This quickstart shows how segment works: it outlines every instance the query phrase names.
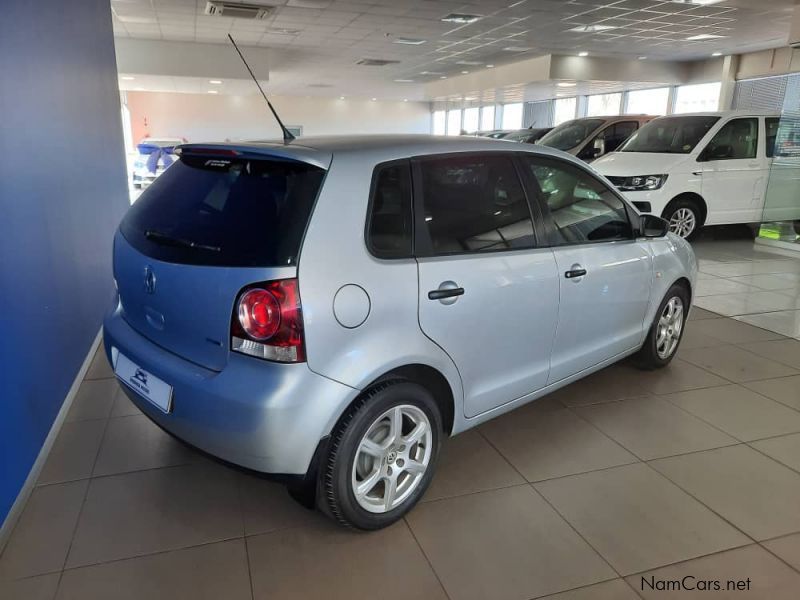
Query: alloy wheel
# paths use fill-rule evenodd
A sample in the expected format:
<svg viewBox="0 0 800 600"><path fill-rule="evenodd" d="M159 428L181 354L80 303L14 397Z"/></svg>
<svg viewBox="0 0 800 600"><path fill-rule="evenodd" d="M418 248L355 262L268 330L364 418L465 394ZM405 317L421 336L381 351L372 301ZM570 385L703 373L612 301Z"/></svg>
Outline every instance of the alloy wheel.
<svg viewBox="0 0 800 600"><path fill-rule="evenodd" d="M414 405L400 405L391 408L378 417L369 427L358 445L351 475L352 490L356 500L361 507L372 513L385 513L401 505L417 488L424 477L431 459L434 439L431 424L424 411Z"/></svg>
<svg viewBox="0 0 800 600"><path fill-rule="evenodd" d="M666 304L657 323L657 331L655 344L658 356L662 359L667 359L673 354L680 340L683 327L683 321L684 307L682 299L677 296L673 296Z"/></svg>
<svg viewBox="0 0 800 600"><path fill-rule="evenodd" d="M683 238L690 236L697 226L697 221L695 213L689 208L683 207L676 210L671 216L669 220L669 230Z"/></svg>

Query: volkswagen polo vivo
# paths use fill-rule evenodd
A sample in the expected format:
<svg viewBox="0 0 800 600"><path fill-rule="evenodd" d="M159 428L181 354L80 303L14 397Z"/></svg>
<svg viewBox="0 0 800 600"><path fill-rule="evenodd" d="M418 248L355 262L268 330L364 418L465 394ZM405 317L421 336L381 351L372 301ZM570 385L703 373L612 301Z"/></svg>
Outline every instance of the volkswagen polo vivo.
<svg viewBox="0 0 800 600"><path fill-rule="evenodd" d="M675 356L691 301L697 263L687 242L667 232L667 224L657 217L640 215L613 187L580 161L564 153L537 146L500 144L489 139L394 136L305 139L286 143L181 146L178 161L145 192L124 218L114 241L114 271L119 299L104 323L105 350L127 394L149 418L181 440L229 462L274 476L343 524L363 529L380 528L400 518L420 499L431 481L443 438L464 431L632 354L646 368L663 367Z"/></svg>

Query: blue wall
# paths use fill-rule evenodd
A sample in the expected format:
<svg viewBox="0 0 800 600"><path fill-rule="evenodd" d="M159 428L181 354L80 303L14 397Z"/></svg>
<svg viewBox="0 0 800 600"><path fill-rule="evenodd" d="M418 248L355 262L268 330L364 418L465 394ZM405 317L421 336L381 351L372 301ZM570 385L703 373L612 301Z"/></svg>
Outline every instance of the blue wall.
<svg viewBox="0 0 800 600"><path fill-rule="evenodd" d="M112 234L128 204L114 47L109 0L2 0L0 27L0 523L4 520L31 468L114 296L110 267Z"/></svg>

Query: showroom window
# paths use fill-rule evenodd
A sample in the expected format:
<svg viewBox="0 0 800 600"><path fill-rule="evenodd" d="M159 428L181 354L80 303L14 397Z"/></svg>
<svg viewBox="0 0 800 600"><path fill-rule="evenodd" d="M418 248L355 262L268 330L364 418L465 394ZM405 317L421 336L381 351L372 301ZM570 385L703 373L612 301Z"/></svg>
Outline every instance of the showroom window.
<svg viewBox="0 0 800 600"><path fill-rule="evenodd" d="M462 111L459 109L455 110L449 110L447 113L447 128L446 135L451 136L457 136L461 134L461 116Z"/></svg>
<svg viewBox="0 0 800 600"><path fill-rule="evenodd" d="M433 111L433 135L445 135L446 131L446 115L445 111L442 110L438 111Z"/></svg>
<svg viewBox="0 0 800 600"><path fill-rule="evenodd" d="M677 89L675 106L673 112L677 114L697 112L717 111L719 106L719 98L721 86L720 82L680 86Z"/></svg>
<svg viewBox="0 0 800 600"><path fill-rule="evenodd" d="M495 129L495 107L496 106L492 105L481 107L481 116L480 131L489 131Z"/></svg>
<svg viewBox="0 0 800 600"><path fill-rule="evenodd" d="M519 129L522 127L523 108L523 103L514 103L510 104L503 105L502 124L502 129L508 130Z"/></svg>
<svg viewBox="0 0 800 600"><path fill-rule="evenodd" d="M756 158L758 139L758 118L740 118L731 120L720 129L702 152L701 156L703 160L731 160Z"/></svg>
<svg viewBox="0 0 800 600"><path fill-rule="evenodd" d="M588 96L587 107L587 112L586 116L590 117L597 116L620 115L622 95L621 93L613 93L611 94L601 94Z"/></svg>
<svg viewBox="0 0 800 600"><path fill-rule="evenodd" d="M410 165L406 160L398 162L380 165L376 168L369 209L368 246L372 253L379 258L397 258L410 257L412 253L412 222Z"/></svg>
<svg viewBox="0 0 800 600"><path fill-rule="evenodd" d="M472 108L468 108L464 110L463 119L463 130L467 133L475 133L479 127L479 115L480 109L476 107Z"/></svg>
<svg viewBox="0 0 800 600"><path fill-rule="evenodd" d="M656 89L638 90L628 92L627 105L625 110L625 114L634 114L663 115L667 114L668 110L670 88L654 88Z"/></svg>
<svg viewBox="0 0 800 600"><path fill-rule="evenodd" d="M557 126L576 117L577 103L577 98L573 97L571 98L562 98L554 100L553 119L553 126Z"/></svg>
<svg viewBox="0 0 800 600"><path fill-rule="evenodd" d="M633 232L624 203L605 185L581 169L568 164L534 157L530 158L525 159L545 199L553 221L552 244L574 244L613 241L633 238Z"/></svg>
<svg viewBox="0 0 800 600"><path fill-rule="evenodd" d="M432 253L437 255L492 251L533 247L534 243L533 227L529 207L512 161L506 156L471 156L425 159L420 162L424 219Z"/></svg>

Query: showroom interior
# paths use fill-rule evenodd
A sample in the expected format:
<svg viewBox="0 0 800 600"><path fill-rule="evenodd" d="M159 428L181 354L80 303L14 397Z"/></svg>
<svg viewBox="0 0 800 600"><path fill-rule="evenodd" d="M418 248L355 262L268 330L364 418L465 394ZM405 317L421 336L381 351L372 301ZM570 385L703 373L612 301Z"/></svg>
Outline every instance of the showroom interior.
<svg viewBox="0 0 800 600"><path fill-rule="evenodd" d="M800 0L75 0L68 2L4 0L0 30L0 204L4 226L0 249L0 599L363 599L621 600L641 598L750 598L774 600L800 598ZM535 176L521 170L520 152L562 161L613 191L640 247L661 244L670 256L690 256L680 311L665 327L676 345L657 368L644 370L628 350L516 405L485 419L450 382L472 377L456 358L451 371L398 365L368 388L351 382L365 354L386 354L404 337L379 336L367 351L317 343L326 317L348 334L381 317L375 293L359 321L362 280L335 291L334 310L311 297L325 286L301 283L351 260L352 247L369 248L364 273L404 264L403 283L414 293L412 328L425 328L424 302L445 310L468 305L470 293L449 280L417 301L424 266L437 263L434 244L419 256L421 231L434 217L417 214L429 189L422 150L413 150L405 189L414 207L408 253L393 261L377 255L363 219L351 240L308 249L324 216L341 228L360 189L371 219L377 179L341 176L358 161L390 161L388 147L428 148L452 158L464 149L507 156L525 204ZM266 361L236 335L253 337L240 311L251 292L263 293L282 312L297 288L254 289L223 256L227 249L144 230L145 244L162 244L166 257L199 250L210 256L195 279L167 279L183 259L135 263L125 224L141 217L178 173L243 165L248 177L257 152L273 153L275 173L322 182L310 225L292 225L305 254L298 272L292 258L269 269L300 285L306 339L273 355L284 370L315 369L322 351L343 375L327 377L301 403L317 406L335 385L352 399L314 440L308 471L253 468L272 454L237 461L192 437L202 424L222 441L252 427L245 417L213 421L226 407L203 405L196 420L170 432L171 388L166 409L134 390L122 368L147 385L181 362L199 390L221 387L211 357L232 355L248 377ZM384 527L355 526L335 499L338 455L371 398L415 380L426 388L443 413L407 412L436 429L435 470L407 480L413 503ZM223 305L222 329L231 346L201 332L196 361L153 339L159 358L146 365L122 332L120 295L147 299L160 285L181 297L183 322ZM510 341L487 344L494 323L547 338L539 307L514 324L504 301L487 298L458 339L480 358L477 370L512 359L519 348ZM648 129L679 127L686 114L707 124L690 145L637 151ZM624 134L588 135L580 146L547 144L573 122L611 128L633 123ZM597 302L579 307L588 328L616 294L630 311L634 301L612 285L598 288ZM560 226L542 209L531 209L537 256L559 252L541 239ZM593 276L575 262L555 289L554 303ZM661 328L659 297L640 324L642 352ZM586 244L580 259L621 268L639 259L601 258L602 244ZM404 446L386 446L379 470L413 461ZM652 289L663 289L670 267L651 268ZM341 210L324 204L332 185L341 186ZM220 290L233 279L243 295L219 301ZM619 172L627 153L651 167ZM292 445L297 429L286 427L271 444ZM358 455L342 479L362 483ZM163 316L145 307L147 323L163 330ZM700 196L713 180L720 208ZM421 337L445 355L450 350L427 331ZM176 203L196 192L171 183ZM508 203L511 192L497 188L494 200ZM535 130L544 136L534 144L522 138ZM512 285L498 270L497 290ZM466 280L492 275L476 267ZM176 418L185 400L175 388ZM470 165L450 176L463 183ZM678 190L659 205L660 190Z"/></svg>

